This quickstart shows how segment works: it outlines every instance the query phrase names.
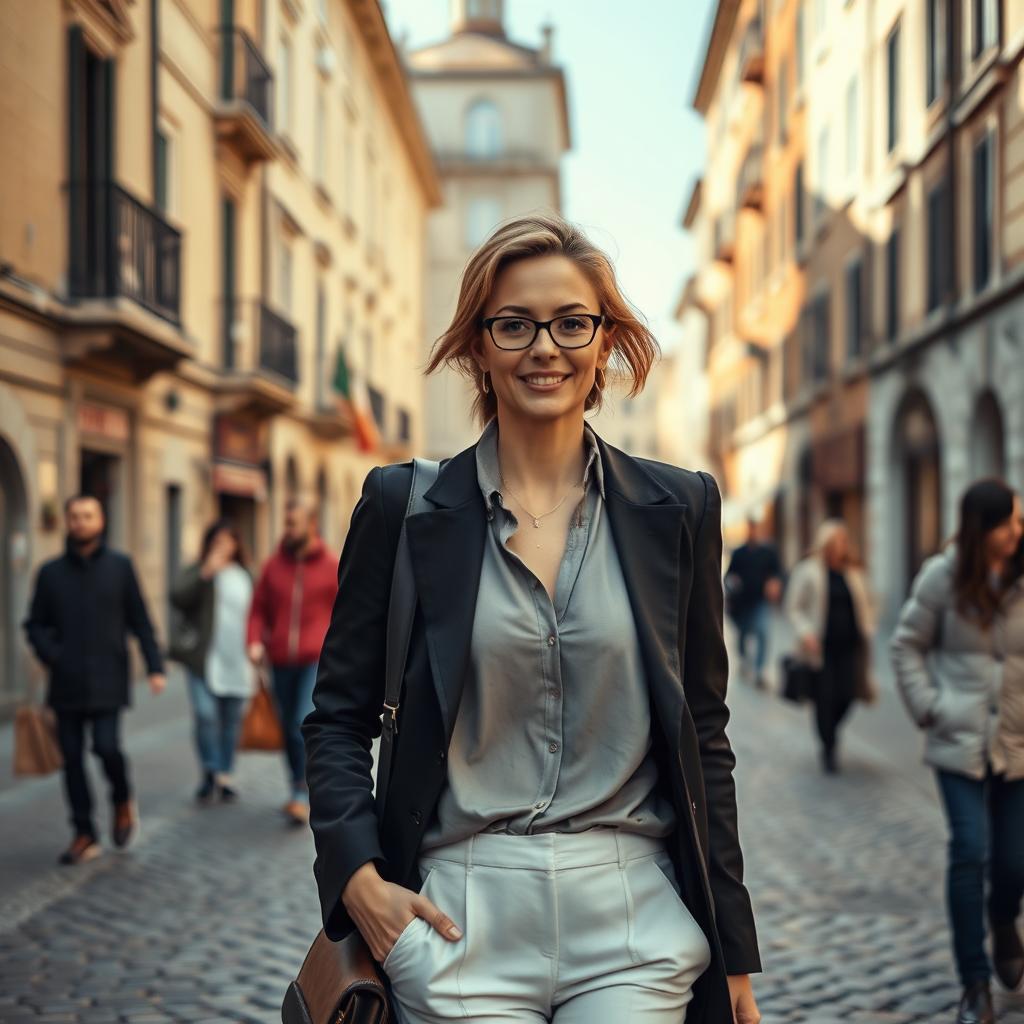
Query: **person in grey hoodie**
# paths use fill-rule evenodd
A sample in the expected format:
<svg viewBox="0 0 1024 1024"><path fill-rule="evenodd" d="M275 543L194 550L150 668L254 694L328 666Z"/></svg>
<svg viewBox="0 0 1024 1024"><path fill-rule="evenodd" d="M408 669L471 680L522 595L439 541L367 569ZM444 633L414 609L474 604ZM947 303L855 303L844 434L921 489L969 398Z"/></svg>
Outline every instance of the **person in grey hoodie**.
<svg viewBox="0 0 1024 1024"><path fill-rule="evenodd" d="M1024 947L1015 923L1024 897L1024 558L1021 498L999 480L975 482L963 495L956 540L926 562L914 582L890 645L898 687L911 717L926 733L925 761L935 769L950 832L947 897L957 967L964 990L957 1018L958 1024L989 1024L994 1020L990 988L992 966L1000 982L1011 991L1024 985ZM985 871L989 874L988 918L992 933L992 965L985 952Z"/></svg>

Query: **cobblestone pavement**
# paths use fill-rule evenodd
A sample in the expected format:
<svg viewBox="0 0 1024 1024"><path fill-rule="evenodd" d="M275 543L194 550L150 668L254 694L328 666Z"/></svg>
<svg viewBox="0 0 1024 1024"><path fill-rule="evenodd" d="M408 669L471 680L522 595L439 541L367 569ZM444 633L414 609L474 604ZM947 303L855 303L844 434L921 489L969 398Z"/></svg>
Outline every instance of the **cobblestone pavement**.
<svg viewBox="0 0 1024 1024"><path fill-rule="evenodd" d="M127 732L144 818L144 834L126 853L110 853L82 869L56 869L52 820L36 829L40 815L62 819L57 779L16 783L0 793L4 838L0 853L0 1022L37 1022L277 1024L282 993L320 922L311 875L312 839L282 824L276 808L283 795L281 766L273 755L243 755L239 774L243 800L234 806L198 809L189 800L195 776L181 691L163 704L165 719L133 735L130 719ZM766 1024L855 1022L862 1024L950 1024L956 994L941 896L944 838L941 817L931 792L863 739L863 727L848 737L843 775L833 778L819 774L806 715L737 683L732 696L743 839L767 972L754 981ZM1002 1024L1024 1024L1024 1001L1003 999ZM139 720L156 721L147 706Z"/></svg>

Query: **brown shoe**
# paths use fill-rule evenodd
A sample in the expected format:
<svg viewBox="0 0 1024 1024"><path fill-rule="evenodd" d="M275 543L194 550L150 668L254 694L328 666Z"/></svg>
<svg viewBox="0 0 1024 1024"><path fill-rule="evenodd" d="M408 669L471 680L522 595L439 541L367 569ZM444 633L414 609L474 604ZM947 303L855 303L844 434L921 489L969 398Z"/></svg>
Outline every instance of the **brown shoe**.
<svg viewBox="0 0 1024 1024"><path fill-rule="evenodd" d="M112 829L112 840L115 847L122 849L126 847L135 835L138 825L138 815L133 802L129 800L115 805Z"/></svg>
<svg viewBox="0 0 1024 1024"><path fill-rule="evenodd" d="M1015 992L1021 989L1024 979L1024 947L1015 923L1012 922L1004 925L994 926L992 930L993 954L993 964L996 975L1001 985L1009 992Z"/></svg>
<svg viewBox="0 0 1024 1024"><path fill-rule="evenodd" d="M957 1024L994 1024L995 1018L989 984L986 980L971 985L964 990L958 1010Z"/></svg>
<svg viewBox="0 0 1024 1024"><path fill-rule="evenodd" d="M70 845L59 857L59 863L63 865L76 865L88 862L101 855L102 849L94 837L88 834L80 834L75 836Z"/></svg>
<svg viewBox="0 0 1024 1024"><path fill-rule="evenodd" d="M309 805L303 801L295 800L290 800L285 805L283 809L284 813L289 819L291 823L297 826L307 824L309 820Z"/></svg>

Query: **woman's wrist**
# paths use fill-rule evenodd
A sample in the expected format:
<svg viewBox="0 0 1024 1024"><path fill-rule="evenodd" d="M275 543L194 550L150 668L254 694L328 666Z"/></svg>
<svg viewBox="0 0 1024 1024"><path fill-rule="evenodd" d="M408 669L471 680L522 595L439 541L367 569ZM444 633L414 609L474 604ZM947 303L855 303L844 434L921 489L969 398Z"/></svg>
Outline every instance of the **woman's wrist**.
<svg viewBox="0 0 1024 1024"><path fill-rule="evenodd" d="M377 887L383 884L375 863L372 859L360 866L350 877L343 890L341 898L346 910L350 910L366 905L367 901L372 899Z"/></svg>

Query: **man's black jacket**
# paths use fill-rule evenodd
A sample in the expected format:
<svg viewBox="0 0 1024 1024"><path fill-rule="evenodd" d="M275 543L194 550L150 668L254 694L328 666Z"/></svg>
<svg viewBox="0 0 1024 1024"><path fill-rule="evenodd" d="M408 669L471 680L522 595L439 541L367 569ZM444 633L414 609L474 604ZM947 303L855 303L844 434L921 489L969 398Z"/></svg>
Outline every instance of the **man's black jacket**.
<svg viewBox="0 0 1024 1024"><path fill-rule="evenodd" d="M50 680L47 702L58 711L105 712L131 704L127 634L132 632L139 640L149 673L162 672L162 659L130 558L101 544L90 556L83 558L69 542L65 554L45 563L39 572L29 614L24 624L27 637L38 658L48 667Z"/></svg>

